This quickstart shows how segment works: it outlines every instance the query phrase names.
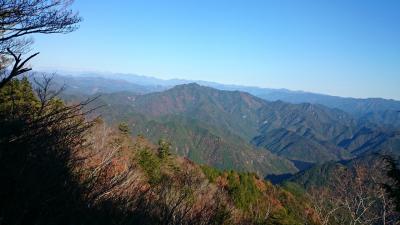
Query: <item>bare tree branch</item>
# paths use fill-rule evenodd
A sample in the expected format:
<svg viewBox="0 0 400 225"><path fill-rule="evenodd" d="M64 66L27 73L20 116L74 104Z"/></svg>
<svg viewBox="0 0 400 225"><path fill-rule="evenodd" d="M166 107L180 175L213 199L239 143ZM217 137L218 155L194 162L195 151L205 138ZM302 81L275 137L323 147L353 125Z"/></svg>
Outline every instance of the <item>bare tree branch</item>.
<svg viewBox="0 0 400 225"><path fill-rule="evenodd" d="M24 60L20 54L26 53L33 41L29 36L31 34L37 34L68 33L78 29L77 25L82 19L75 13L67 8L74 2L70 0L1 0L0 5L0 88L4 88L4 85L12 79L31 70L26 64L34 57L40 53L32 54ZM11 69L7 69L10 65Z"/></svg>

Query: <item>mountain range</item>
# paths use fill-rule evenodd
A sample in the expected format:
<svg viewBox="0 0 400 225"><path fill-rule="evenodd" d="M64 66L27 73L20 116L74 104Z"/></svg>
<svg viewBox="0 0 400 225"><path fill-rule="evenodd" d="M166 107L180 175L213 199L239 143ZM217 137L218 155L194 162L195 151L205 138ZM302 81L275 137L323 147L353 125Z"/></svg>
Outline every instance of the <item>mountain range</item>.
<svg viewBox="0 0 400 225"><path fill-rule="evenodd" d="M66 86L65 100L101 94L96 104L105 106L98 111L108 123L116 124L123 120L130 128L132 135L144 135L155 143L160 139L166 139L172 142L173 149L177 154L187 157L196 162L213 166L223 169L232 169L257 172L261 175L294 173L302 169L302 164L346 160L373 152L386 152L399 155L400 143L400 135L398 129L398 101L379 99L350 99L328 96L324 97L337 101L348 102L355 101L353 110L343 110L348 103L338 107L318 104L318 101L303 103L292 103L295 101L300 102L304 94L285 90L275 90L275 92L293 96L297 93L300 97L296 100L286 102L282 100L270 101L266 100L267 89L241 87L248 92L243 92L240 87L233 91L233 86L223 86L218 89L211 87L217 85L212 83L205 86L204 82L173 85L184 81L180 80L152 82L141 77L145 82L123 80L117 76L113 79L93 76L71 77L63 81ZM57 77L55 84L60 84L61 77ZM322 99L323 95L309 94Z"/></svg>
<svg viewBox="0 0 400 225"><path fill-rule="evenodd" d="M177 79L165 80L152 77L129 74L107 73L78 73L70 76L66 71L63 75L57 75L56 77L70 86L70 88L84 93L91 92L92 94L97 93L112 92L116 90L121 91L131 91L139 93L146 93L165 90L181 84L196 83L205 86L211 87L222 90L239 91L246 92L268 101L275 101L279 100L290 103L305 103L320 104L332 108L336 108L346 112L358 118L363 118L366 120L371 120L378 119L388 125L394 125L399 126L400 108L400 101L391 99L375 98L359 98L341 97L301 91L295 91L284 89L278 89L254 87L235 85L230 85L198 80L189 80ZM95 82L84 82L90 80Z"/></svg>

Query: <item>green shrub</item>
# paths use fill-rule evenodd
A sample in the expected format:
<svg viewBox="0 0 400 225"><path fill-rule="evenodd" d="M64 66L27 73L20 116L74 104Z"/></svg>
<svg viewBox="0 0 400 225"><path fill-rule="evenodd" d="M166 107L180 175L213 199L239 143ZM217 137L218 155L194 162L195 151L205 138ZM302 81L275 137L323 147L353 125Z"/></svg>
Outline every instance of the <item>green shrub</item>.
<svg viewBox="0 0 400 225"><path fill-rule="evenodd" d="M123 134L129 134L130 132L128 124L124 122L121 122L118 126L119 131Z"/></svg>
<svg viewBox="0 0 400 225"><path fill-rule="evenodd" d="M159 158L154 154L148 150L144 149L139 152L139 161L138 159L139 164L146 174L149 179L149 183L152 184L156 184L160 182L162 176L161 173L161 163Z"/></svg>
<svg viewBox="0 0 400 225"><path fill-rule="evenodd" d="M172 154L170 152L171 144L167 141L163 139L160 139L159 142L158 151L158 155L160 159L165 159Z"/></svg>
<svg viewBox="0 0 400 225"><path fill-rule="evenodd" d="M221 174L221 172L217 169L216 168L205 165L201 165L201 168L203 172L206 177L211 183L215 182L216 178L220 176Z"/></svg>
<svg viewBox="0 0 400 225"><path fill-rule="evenodd" d="M255 180L253 175L248 173L237 173L232 171L228 173L228 192L232 198L234 202L237 207L244 210L248 210L251 204L252 204L261 196L261 192L256 185Z"/></svg>

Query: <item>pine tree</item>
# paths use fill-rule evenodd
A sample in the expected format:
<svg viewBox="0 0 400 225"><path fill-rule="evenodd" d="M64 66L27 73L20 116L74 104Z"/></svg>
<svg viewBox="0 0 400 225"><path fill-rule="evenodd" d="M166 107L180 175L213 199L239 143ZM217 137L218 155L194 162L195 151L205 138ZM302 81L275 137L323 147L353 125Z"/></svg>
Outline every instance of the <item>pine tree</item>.
<svg viewBox="0 0 400 225"><path fill-rule="evenodd" d="M163 139L160 139L158 144L159 144L158 150L158 154L161 159L165 159L169 156L170 156L171 153L170 152L171 144L167 141Z"/></svg>

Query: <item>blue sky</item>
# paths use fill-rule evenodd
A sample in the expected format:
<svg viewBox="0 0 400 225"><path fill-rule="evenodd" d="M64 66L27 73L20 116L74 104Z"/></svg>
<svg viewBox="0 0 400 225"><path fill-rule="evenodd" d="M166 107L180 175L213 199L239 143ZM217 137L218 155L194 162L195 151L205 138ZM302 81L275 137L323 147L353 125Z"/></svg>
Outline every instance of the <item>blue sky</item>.
<svg viewBox="0 0 400 225"><path fill-rule="evenodd" d="M247 0L161 0L157 1L147 0L140 1L124 0L113 1L105 0L90 1L86 0L75 0L74 7L84 19L78 31L65 35L36 36L34 49L42 52L32 64L36 69L92 71L133 73L168 79L169 78L198 79L225 83L309 91L342 96L363 97L379 97L400 99L400 0L336 0L332 1L262 0L257 1Z"/></svg>

